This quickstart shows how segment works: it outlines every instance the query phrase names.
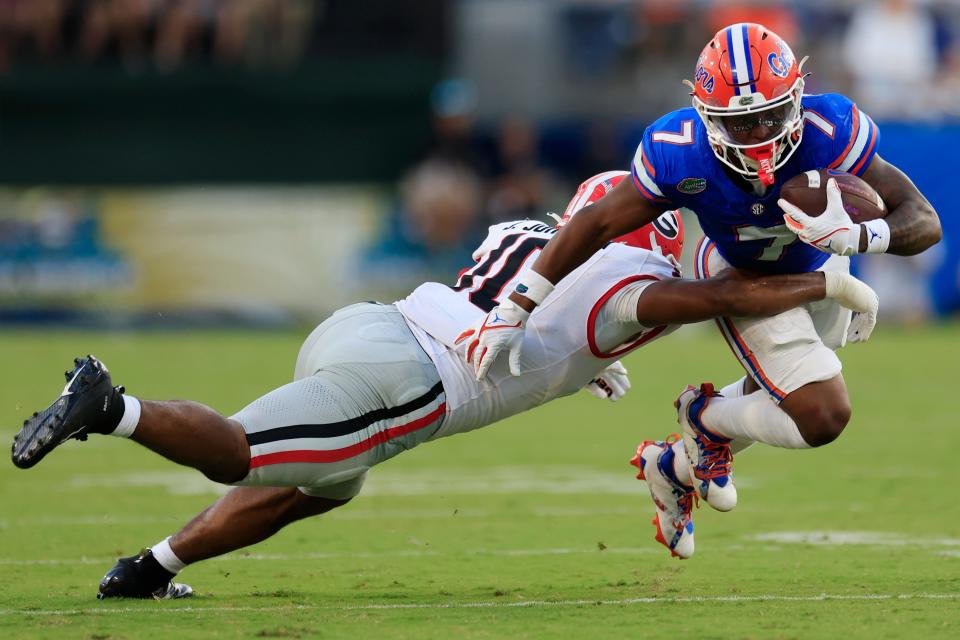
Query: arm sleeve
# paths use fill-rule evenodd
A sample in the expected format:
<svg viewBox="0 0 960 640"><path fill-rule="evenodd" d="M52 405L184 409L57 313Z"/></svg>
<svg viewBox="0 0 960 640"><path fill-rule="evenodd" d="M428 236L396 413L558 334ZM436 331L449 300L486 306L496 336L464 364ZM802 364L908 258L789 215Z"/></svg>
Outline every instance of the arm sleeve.
<svg viewBox="0 0 960 640"><path fill-rule="evenodd" d="M608 324L612 328L616 326L620 329L619 333L626 336L654 328L645 326L639 323L637 317L637 306L641 296L646 288L659 280L641 280L630 284L624 287L608 300L601 311L602 322L598 324L602 333L607 333L604 329Z"/></svg>

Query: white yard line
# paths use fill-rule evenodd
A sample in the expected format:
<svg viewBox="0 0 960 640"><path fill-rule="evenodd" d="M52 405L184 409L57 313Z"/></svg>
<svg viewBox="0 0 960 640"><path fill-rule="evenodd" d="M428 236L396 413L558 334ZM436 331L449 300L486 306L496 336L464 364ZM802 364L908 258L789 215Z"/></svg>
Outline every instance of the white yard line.
<svg viewBox="0 0 960 640"><path fill-rule="evenodd" d="M175 523L184 523L197 514L184 514L180 516L173 515L165 516L116 516L112 515L64 516L42 516L22 517L10 519L0 519L0 528L48 526L97 526L132 525Z"/></svg>
<svg viewBox="0 0 960 640"><path fill-rule="evenodd" d="M902 533L878 531L780 531L757 534L747 538L758 542L784 544L801 544L821 546L840 546L853 545L876 546L934 546L947 547L960 546L960 538L949 538L917 537Z"/></svg>
<svg viewBox="0 0 960 640"><path fill-rule="evenodd" d="M748 596L736 596L643 597L618 599L536 600L514 602L494 601L373 604L345 605L290 605L255 607L168 607L161 605L140 607L98 608L54 610L24 610L0 609L0 616L37 616L42 617L88 615L197 613L219 613L316 610L333 611L498 608L576 607L604 605L611 606L624 606L654 604L782 602L875 601L930 600L960 600L960 593L876 594L823 594L796 596L772 594Z"/></svg>
<svg viewBox="0 0 960 640"><path fill-rule="evenodd" d="M478 555L483 556L542 556L603 553L633 555L662 553L660 547L651 546L642 548L607 548L602 551L597 548L545 548L523 549L471 549L460 551L444 551L425 549L416 549L378 552L372 551L315 552L299 554L267 553L231 554L209 560L213 562L257 561L310 560L341 558L428 557L449 557ZM70 559L28 559L0 558L0 566L67 565L83 565L111 563L116 561L116 557L81 557Z"/></svg>
<svg viewBox="0 0 960 640"><path fill-rule="evenodd" d="M543 556L599 553L633 555L663 553L661 547L652 544L644 547L609 547L602 551L596 547L556 548L444 550L427 548L427 544L414 544L414 549L382 551L336 551L293 554L281 553L237 553L210 560L214 562L344 559L424 557L491 556ZM889 532L795 531L780 531L753 535L747 538L750 542L714 548L719 551L782 552L782 545L800 544L835 547L848 545L914 547L926 548L936 555L952 557L960 556L960 551L950 549L960 545L960 538L915 538L905 534ZM116 561L114 557L82 557L75 558L41 559L0 558L0 566L69 565L107 564ZM444 511L448 517L453 517L452 512Z"/></svg>
<svg viewBox="0 0 960 640"><path fill-rule="evenodd" d="M480 556L543 556L599 553L633 555L662 553L662 549L655 545L640 547L611 547L601 550L596 547L556 548L443 550L426 548L430 545L410 541L419 548L400 550L378 551L338 551L299 553L235 553L210 560L215 562L309 560L344 558L435 557ZM728 545L714 549L721 551L782 552L782 545L801 544L820 546L842 546L853 545L874 546L925 547L938 556L959 557L960 552L950 548L960 546L960 538L915 538L905 534L889 532L797 531L780 531L753 535L745 539L752 542ZM0 566L87 565L110 563L116 561L114 557L81 557L75 558L48 558L40 559L0 558ZM444 509L445 517L454 517L450 511ZM438 518L442 512L433 512ZM576 510L569 514L584 512Z"/></svg>

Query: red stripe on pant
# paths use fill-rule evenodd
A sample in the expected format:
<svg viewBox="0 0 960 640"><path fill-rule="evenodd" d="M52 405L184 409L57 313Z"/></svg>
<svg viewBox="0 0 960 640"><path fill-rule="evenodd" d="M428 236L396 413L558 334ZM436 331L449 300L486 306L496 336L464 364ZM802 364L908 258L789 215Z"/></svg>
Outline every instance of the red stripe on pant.
<svg viewBox="0 0 960 640"><path fill-rule="evenodd" d="M744 366L759 385L767 391L778 403L783 401L787 394L776 386L769 378L761 367L759 361L737 330L735 326L729 318L716 318L715 321L733 354L740 359ZM709 278L710 274L708 266L710 255L717 245L703 236L697 248L697 259L695 263L695 271L699 271L698 278ZM710 242L705 247L704 242Z"/></svg>
<svg viewBox="0 0 960 640"><path fill-rule="evenodd" d="M353 457L389 440L402 436L430 425L438 419L445 413L446 403L444 402L430 413L407 424L389 428L375 434L368 439L348 447L332 450L300 450L284 451L260 455L250 458L250 469L268 465L287 463L325 463L341 461Z"/></svg>

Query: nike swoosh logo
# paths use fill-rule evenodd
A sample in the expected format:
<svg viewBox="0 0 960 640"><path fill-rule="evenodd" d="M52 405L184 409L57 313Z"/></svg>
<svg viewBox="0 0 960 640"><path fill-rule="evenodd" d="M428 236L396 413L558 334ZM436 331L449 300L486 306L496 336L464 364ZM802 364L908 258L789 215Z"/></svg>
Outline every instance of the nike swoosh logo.
<svg viewBox="0 0 960 640"><path fill-rule="evenodd" d="M76 372L73 377L66 384L62 392L60 397L72 395L73 392L69 390L70 387L80 374L82 370L81 366Z"/></svg>

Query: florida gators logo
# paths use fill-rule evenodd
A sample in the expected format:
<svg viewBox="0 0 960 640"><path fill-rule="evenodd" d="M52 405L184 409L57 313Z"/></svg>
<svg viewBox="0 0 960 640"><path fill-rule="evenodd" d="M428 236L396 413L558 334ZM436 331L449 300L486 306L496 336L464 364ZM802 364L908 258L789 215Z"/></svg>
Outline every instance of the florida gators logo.
<svg viewBox="0 0 960 640"><path fill-rule="evenodd" d="M707 94L712 94L715 86L715 80L712 74L708 73L701 63L697 68L695 78L695 82L701 86Z"/></svg>
<svg viewBox="0 0 960 640"><path fill-rule="evenodd" d="M693 177L687 177L679 182L676 187L679 192L690 195L693 195L701 193L705 191L707 186L707 181L705 178Z"/></svg>
<svg viewBox="0 0 960 640"><path fill-rule="evenodd" d="M768 55L768 63L776 76L783 78L787 78L794 62L793 56L791 51L781 46L778 52L773 52Z"/></svg>

